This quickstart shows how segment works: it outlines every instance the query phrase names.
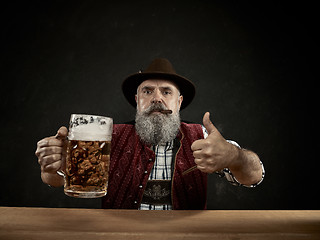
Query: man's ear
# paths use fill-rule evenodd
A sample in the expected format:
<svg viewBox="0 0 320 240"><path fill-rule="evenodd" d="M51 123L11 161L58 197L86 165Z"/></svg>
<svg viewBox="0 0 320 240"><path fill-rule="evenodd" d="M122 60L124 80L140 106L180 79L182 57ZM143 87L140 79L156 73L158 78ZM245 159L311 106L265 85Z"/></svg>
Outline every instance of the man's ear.
<svg viewBox="0 0 320 240"><path fill-rule="evenodd" d="M135 95L135 100L137 104L137 95Z"/></svg>
<svg viewBox="0 0 320 240"><path fill-rule="evenodd" d="M180 95L178 100L179 106L179 110L181 107L181 105L183 101L183 97L184 96Z"/></svg>

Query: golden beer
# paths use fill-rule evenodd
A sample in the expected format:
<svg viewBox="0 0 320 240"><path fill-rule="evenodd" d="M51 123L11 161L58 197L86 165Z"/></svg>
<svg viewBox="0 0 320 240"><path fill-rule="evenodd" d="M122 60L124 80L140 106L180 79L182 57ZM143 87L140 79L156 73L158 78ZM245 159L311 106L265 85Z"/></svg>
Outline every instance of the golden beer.
<svg viewBox="0 0 320 240"><path fill-rule="evenodd" d="M103 196L107 193L108 175L110 159L111 141L91 141L69 140L67 150L66 169L65 190L64 190L67 195L75 197L98 197Z"/></svg>

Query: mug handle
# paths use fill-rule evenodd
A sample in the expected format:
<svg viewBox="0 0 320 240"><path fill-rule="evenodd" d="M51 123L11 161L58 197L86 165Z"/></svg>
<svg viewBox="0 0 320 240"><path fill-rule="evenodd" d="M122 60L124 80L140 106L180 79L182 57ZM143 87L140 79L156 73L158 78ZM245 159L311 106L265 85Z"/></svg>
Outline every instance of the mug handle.
<svg viewBox="0 0 320 240"><path fill-rule="evenodd" d="M60 168L57 172L58 175L65 178L66 176L65 172ZM56 139L61 139L61 138L58 134L58 132L55 136Z"/></svg>
<svg viewBox="0 0 320 240"><path fill-rule="evenodd" d="M57 173L58 175L65 178L66 177L65 173L61 170L58 170Z"/></svg>

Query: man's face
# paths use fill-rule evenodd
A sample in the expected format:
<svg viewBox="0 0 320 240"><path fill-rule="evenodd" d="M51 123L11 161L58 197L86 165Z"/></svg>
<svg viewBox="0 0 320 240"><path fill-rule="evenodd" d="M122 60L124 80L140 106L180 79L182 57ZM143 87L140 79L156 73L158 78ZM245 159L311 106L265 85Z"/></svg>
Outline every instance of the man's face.
<svg viewBox="0 0 320 240"><path fill-rule="evenodd" d="M138 88L136 97L137 107L135 128L142 141L152 145L160 145L173 140L177 135L180 125L180 116L179 111L183 98L180 94L176 85L170 81L158 79L160 80L147 80L141 83ZM171 110L172 114L161 113L161 110Z"/></svg>
<svg viewBox="0 0 320 240"><path fill-rule="evenodd" d="M179 112L183 97L181 96L177 87L173 82L167 80L163 80L159 79L160 80L146 80L140 84L137 90L137 95L135 96L137 104L137 112L143 112L149 107L154 104L161 104L167 109L172 110L173 114ZM156 111L151 114L163 114Z"/></svg>

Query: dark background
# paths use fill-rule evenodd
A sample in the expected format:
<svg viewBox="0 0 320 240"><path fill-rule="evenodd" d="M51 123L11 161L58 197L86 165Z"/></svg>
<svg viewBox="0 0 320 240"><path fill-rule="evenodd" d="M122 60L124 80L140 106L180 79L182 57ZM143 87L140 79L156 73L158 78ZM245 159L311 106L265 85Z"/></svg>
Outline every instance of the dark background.
<svg viewBox="0 0 320 240"><path fill-rule="evenodd" d="M44 1L7 1L1 5L1 166L0 178L1 182L0 206L80 207L100 208L100 200L75 199L65 196L62 188L54 189L42 183L37 159L34 154L37 141L44 137L53 135L61 125L68 125L70 113L87 113L111 116L117 124L133 119L135 111L126 101L121 92L121 83L126 76L146 67L156 57L166 57L172 62L177 72L193 81L197 88L197 94L192 104L181 113L183 119L200 123L205 112L210 111L212 120L226 139L236 140L242 147L254 150L260 157L266 169L266 177L263 183L254 189L232 186L214 174L209 176L208 209L319 209L317 154L319 143L316 139L316 98L317 90L315 70L317 66L315 33L318 29L314 6L299 2L287 4L280 1L116 1L77 1L48 0Z"/></svg>

